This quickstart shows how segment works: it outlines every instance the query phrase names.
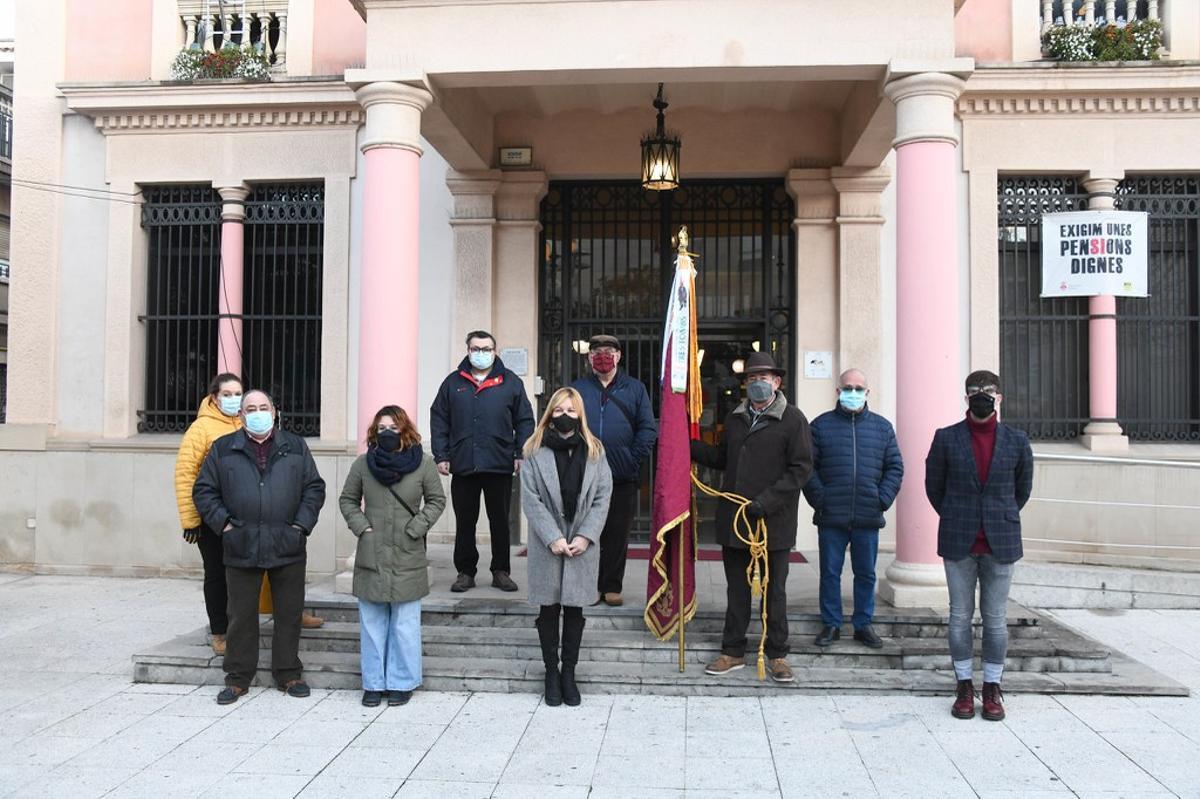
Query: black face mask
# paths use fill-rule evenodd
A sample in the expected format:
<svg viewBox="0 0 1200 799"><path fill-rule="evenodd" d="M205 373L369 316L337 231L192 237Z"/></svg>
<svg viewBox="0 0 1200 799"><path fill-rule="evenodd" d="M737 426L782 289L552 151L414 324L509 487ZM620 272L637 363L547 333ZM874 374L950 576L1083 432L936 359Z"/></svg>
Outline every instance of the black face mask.
<svg viewBox="0 0 1200 799"><path fill-rule="evenodd" d="M996 398L984 392L980 392L969 396L968 401L970 411L977 419L987 419L995 410Z"/></svg>
<svg viewBox="0 0 1200 799"><path fill-rule="evenodd" d="M565 414L551 418L551 423L555 429L561 434L568 434L579 430L579 419Z"/></svg>
<svg viewBox="0 0 1200 799"><path fill-rule="evenodd" d="M376 441L380 449L391 452L397 450L400 445L400 436L398 432L387 430L381 430L377 432Z"/></svg>

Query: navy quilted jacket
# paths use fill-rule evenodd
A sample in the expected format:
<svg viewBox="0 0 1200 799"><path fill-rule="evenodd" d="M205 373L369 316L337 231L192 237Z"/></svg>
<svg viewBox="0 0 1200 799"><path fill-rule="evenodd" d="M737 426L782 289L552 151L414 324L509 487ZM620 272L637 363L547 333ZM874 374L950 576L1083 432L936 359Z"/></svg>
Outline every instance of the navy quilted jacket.
<svg viewBox="0 0 1200 799"><path fill-rule="evenodd" d="M883 513L892 505L900 489L903 473L903 465L893 426L888 420L866 408L856 415L839 406L818 416L811 424L814 470L804 489L805 497L814 509L814 523L821 527L852 529L880 529L885 523Z"/></svg>
<svg viewBox="0 0 1200 799"><path fill-rule="evenodd" d="M968 424L965 420L955 425L937 430L926 459L925 489L928 499L939 515L938 555L947 560L960 560L967 557L982 526L996 562L1011 564L1023 556L1020 513L1032 493L1034 464L1032 449L1025 433L1003 423L997 424L995 448L986 483L980 483L970 439Z"/></svg>
<svg viewBox="0 0 1200 799"><path fill-rule="evenodd" d="M577 379L572 385L582 395L590 431L602 441L615 483L639 481L641 465L653 451L657 436L657 425L648 393L643 383L621 371L609 386L609 400L604 402L604 389L594 374ZM621 409L622 404L633 419Z"/></svg>

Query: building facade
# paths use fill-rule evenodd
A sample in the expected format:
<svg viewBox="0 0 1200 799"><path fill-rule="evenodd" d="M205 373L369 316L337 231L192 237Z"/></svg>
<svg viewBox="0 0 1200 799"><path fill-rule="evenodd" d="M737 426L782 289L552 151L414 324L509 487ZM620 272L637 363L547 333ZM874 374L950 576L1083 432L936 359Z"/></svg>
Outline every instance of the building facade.
<svg viewBox="0 0 1200 799"><path fill-rule="evenodd" d="M23 51L16 91L8 418L0 430L0 561L42 569L166 573L194 569L199 559L180 539L170 488L174 450L213 373L230 367L276 395L285 424L309 437L331 494L338 490L374 409L397 400L428 430L428 406L441 379L462 358L465 331L489 328L535 402L582 372L588 336L609 331L626 341L625 367L653 384L675 232L686 224L698 255L706 434L715 434L739 395L738 362L751 349L768 350L789 369L785 392L811 417L833 405L837 373L853 365L870 375L873 407L896 421L908 473L884 537L898 555L880 591L899 605L944 601L934 515L922 495L923 459L934 429L962 418L962 377L974 367L998 370L1005 384L1004 418L1031 433L1039 459L1034 499L1025 512L1027 550L1037 558L1195 568L1200 442L1200 251L1200 3L1111 0L913 0L905 3L732 0L267 0L220 4L189 0L52 1L18 8L16 40L46 43ZM1044 300L1038 296L1042 213L1112 206L1151 212L1151 298ZM1043 58L1042 33L1076 19L1158 19L1165 39L1158 61L1068 64ZM647 192L640 185L639 140L655 123L651 100L665 83L666 125L682 138L679 189ZM264 59L270 80L170 80L180 50L220 51L227 38ZM312 573L338 572L354 545L331 502L309 544Z"/></svg>

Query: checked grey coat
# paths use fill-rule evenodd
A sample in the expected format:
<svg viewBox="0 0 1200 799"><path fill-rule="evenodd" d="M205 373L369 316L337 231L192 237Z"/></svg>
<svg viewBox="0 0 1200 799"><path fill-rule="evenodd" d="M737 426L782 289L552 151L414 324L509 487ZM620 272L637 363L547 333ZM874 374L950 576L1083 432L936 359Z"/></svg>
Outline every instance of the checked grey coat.
<svg viewBox="0 0 1200 799"><path fill-rule="evenodd" d="M569 526L563 514L561 492L554 451L543 446L525 461L520 472L523 510L529 522L530 539L528 549L528 601L537 606L555 604L584 607L596 600L599 560L599 538L606 521L612 489L611 470L605 457L587 461L574 520ZM570 541L576 536L582 536L592 542L583 555L574 557L559 556L550 551L548 544L561 537Z"/></svg>

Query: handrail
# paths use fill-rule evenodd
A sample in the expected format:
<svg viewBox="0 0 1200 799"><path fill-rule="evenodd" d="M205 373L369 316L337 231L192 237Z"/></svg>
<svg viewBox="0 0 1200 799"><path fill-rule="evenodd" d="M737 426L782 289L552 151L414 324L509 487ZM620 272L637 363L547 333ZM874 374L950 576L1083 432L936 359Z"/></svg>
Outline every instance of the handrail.
<svg viewBox="0 0 1200 799"><path fill-rule="evenodd" d="M1128 458L1109 456L1077 455L1061 453L1044 453L1034 452L1034 460L1054 460L1090 463L1107 463L1119 465L1150 466L1173 467L1192 469L1200 469L1200 461Z"/></svg>

